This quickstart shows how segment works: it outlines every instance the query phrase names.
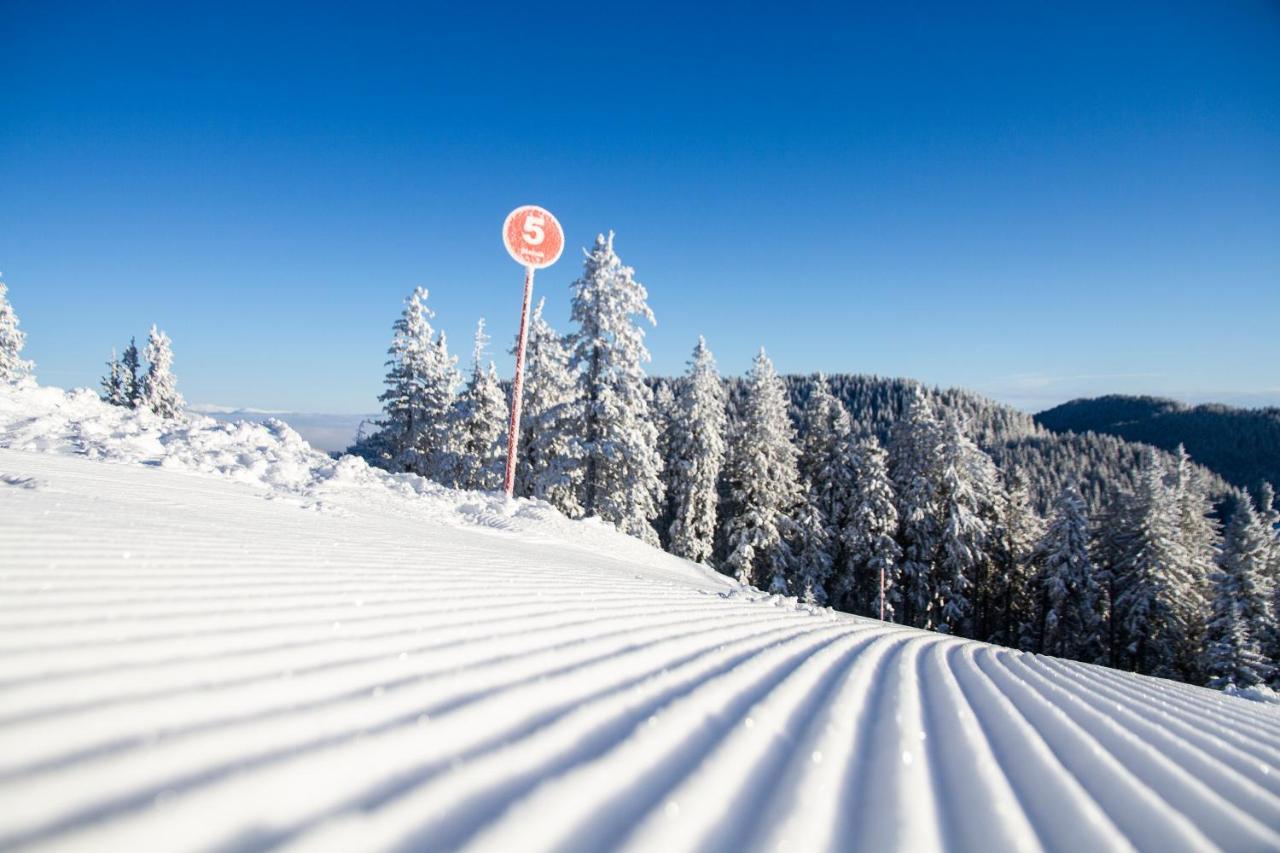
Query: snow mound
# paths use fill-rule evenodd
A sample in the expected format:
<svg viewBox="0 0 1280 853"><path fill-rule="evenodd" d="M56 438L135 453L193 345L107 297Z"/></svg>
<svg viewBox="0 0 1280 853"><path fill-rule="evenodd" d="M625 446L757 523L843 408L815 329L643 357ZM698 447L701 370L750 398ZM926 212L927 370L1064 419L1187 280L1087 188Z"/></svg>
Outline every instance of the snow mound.
<svg viewBox="0 0 1280 853"><path fill-rule="evenodd" d="M121 850L608 850L1280 850L1280 707L1216 692L797 606L670 557L596 523L570 522L542 504L458 492L318 454L279 426L168 422L103 406L89 394L27 387L0 397L0 849Z"/></svg>
<svg viewBox="0 0 1280 853"><path fill-rule="evenodd" d="M545 502L526 500L509 501L500 493L459 492L413 474L393 474L374 468L358 457L346 456L336 459L311 447L299 434L282 421L222 421L191 412L180 419L164 419L151 413L108 405L91 389L64 390L28 382L17 386L0 386L0 449L70 455L108 462L134 464L228 479L254 487L268 497L323 511L343 511L333 497L354 492L381 498L390 511L532 537L552 536L565 543L607 543L624 553L649 556L650 548L634 540L617 536L613 526L594 520L570 521ZM668 569L720 578L709 571L668 556Z"/></svg>

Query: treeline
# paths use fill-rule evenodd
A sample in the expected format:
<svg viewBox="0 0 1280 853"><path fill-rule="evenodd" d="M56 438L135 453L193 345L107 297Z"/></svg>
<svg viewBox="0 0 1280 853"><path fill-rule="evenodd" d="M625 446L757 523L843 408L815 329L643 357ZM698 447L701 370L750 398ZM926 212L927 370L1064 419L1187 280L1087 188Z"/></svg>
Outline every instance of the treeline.
<svg viewBox="0 0 1280 853"><path fill-rule="evenodd" d="M1142 442L1169 450L1183 444L1199 463L1213 470L1235 486L1249 489L1257 498L1264 482L1280 482L1280 408L1248 410L1218 405L1187 406L1175 401L1160 398L1111 395L1098 398L1072 401L1036 415L1036 421L1054 432L1087 432L1106 433L1131 441Z"/></svg>
<svg viewBox="0 0 1280 853"><path fill-rule="evenodd" d="M1231 490L1180 452L1172 455L1101 436L1054 437L1025 416L963 392L935 392L912 382L864 377L779 377L762 349L748 377L724 381L704 340L696 342L686 375L672 381L645 377L644 324L654 322L644 288L616 255L611 235L598 238L572 288L571 331L561 336L544 321L540 304L531 324L516 494L546 500L571 517L596 516L637 537L776 593L923 628L1201 683L1246 687L1272 678L1280 550L1266 525L1274 506L1241 503L1224 538L1214 505ZM501 479L507 406L481 332L465 383L419 288L407 301L390 346L381 429L352 448L376 464L466 488L498 489Z"/></svg>

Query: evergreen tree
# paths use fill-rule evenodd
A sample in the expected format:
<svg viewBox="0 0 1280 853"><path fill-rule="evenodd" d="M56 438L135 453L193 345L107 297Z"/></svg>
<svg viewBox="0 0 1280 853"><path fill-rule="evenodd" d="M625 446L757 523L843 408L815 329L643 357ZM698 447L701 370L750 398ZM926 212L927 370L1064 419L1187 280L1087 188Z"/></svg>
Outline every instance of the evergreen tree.
<svg viewBox="0 0 1280 853"><path fill-rule="evenodd" d="M900 540L902 548L899 601L902 623L918 627L929 627L933 601L932 578L942 536L940 521L940 468L943 455L942 428L923 389L913 385L904 417L895 424L889 451L890 470L898 500L898 513L901 525Z"/></svg>
<svg viewBox="0 0 1280 853"><path fill-rule="evenodd" d="M1054 514L1040 547L1042 566L1036 580L1038 613L1035 649L1041 653L1088 662L1094 662L1102 654L1102 635L1101 592L1096 580L1089 553L1090 535L1085 503L1075 487L1068 485L1061 493L1055 505Z"/></svg>
<svg viewBox="0 0 1280 853"><path fill-rule="evenodd" d="M652 414L658 440L657 449L661 467L662 499L659 503L659 512L653 524L658 533L661 547L670 551L670 528L674 520L674 475L672 450L675 439L674 432L675 425L676 393L672 382L664 379L657 381L653 388Z"/></svg>
<svg viewBox="0 0 1280 853"><path fill-rule="evenodd" d="M820 498L811 488L799 505L794 519L793 534L795 541L795 566L791 576L789 588L776 574L772 588L773 592L794 594L808 604L822 606L828 603L827 583L832 573L834 544L828 520L820 505Z"/></svg>
<svg viewBox="0 0 1280 853"><path fill-rule="evenodd" d="M30 376L34 366L31 362L22 358L21 353L26 343L26 334L19 329L19 320L7 298L7 286L0 280L0 382L15 383Z"/></svg>
<svg viewBox="0 0 1280 853"><path fill-rule="evenodd" d="M509 410L492 361L485 367L485 359L489 338L485 331L485 324L482 318L477 325L474 343L472 373L460 397L455 401L452 411L451 441L457 446L453 461L453 481L456 487L470 490L493 491L502 488L505 463L505 439Z"/></svg>
<svg viewBox="0 0 1280 853"><path fill-rule="evenodd" d="M733 448L726 474L732 511L727 521L728 557L724 566L742 582L759 587L788 589L793 559L790 516L802 501L793 430L788 414L785 390L765 352L762 348L753 365L740 425L733 438Z"/></svg>
<svg viewBox="0 0 1280 853"><path fill-rule="evenodd" d="M546 500L570 518L583 514L578 497L583 473L581 444L575 432L579 417L576 382L569 368L569 352L565 341L543 318L544 301L539 301L531 319L526 348L526 364L515 494Z"/></svg>
<svg viewBox="0 0 1280 853"><path fill-rule="evenodd" d="M1270 535L1249 499L1245 498L1232 516L1220 569L1212 575L1213 587L1212 611L1208 627L1204 666L1209 686L1219 688L1231 685L1242 688L1265 682L1273 670L1262 651L1262 638L1270 633L1272 624L1266 576L1271 546Z"/></svg>
<svg viewBox="0 0 1280 853"><path fill-rule="evenodd" d="M798 570L806 580L801 581L803 589L820 589L823 594L818 603L826 603L829 580L836 565L847 563L842 532L849 525L854 487L852 476L853 439L849 416L843 405L832 395L824 378L820 374L811 391L802 415L798 466L806 497L795 533L800 537L796 544L801 560Z"/></svg>
<svg viewBox="0 0 1280 853"><path fill-rule="evenodd" d="M601 234L586 257L582 276L573 283L572 318L579 326L572 339L570 368L579 373L583 456L582 503L585 514L599 516L629 534L656 545L659 539L652 523L660 511L663 494L657 430L651 415L651 395L645 384L643 363L649 360L643 330L634 318L655 323L645 288L634 279L634 271L621 263L613 248L613 232L606 237Z"/></svg>
<svg viewBox="0 0 1280 853"><path fill-rule="evenodd" d="M1142 673L1178 678L1178 653L1184 642L1177 616L1177 597L1186 560L1179 523L1179 508L1175 494L1165 482L1165 470L1154 453L1147 453L1139 489L1132 503L1125 550L1115 571L1112 619L1116 622L1116 639L1120 647L1117 660Z"/></svg>
<svg viewBox="0 0 1280 853"><path fill-rule="evenodd" d="M172 371L173 354L169 337L153 325L150 332L146 352L148 369L141 381L139 406L166 418L175 418L181 415L185 403L176 386L176 379Z"/></svg>
<svg viewBox="0 0 1280 853"><path fill-rule="evenodd" d="M125 405L135 409L140 407L142 395L141 366L141 359L140 352L136 344L136 339L131 337L130 345L125 349L122 357L123 391L125 399Z"/></svg>
<svg viewBox="0 0 1280 853"><path fill-rule="evenodd" d="M115 406L126 406L130 404L126 384L126 371L113 347L111 360L107 364L109 370L102 380L102 392L101 396L104 401Z"/></svg>
<svg viewBox="0 0 1280 853"><path fill-rule="evenodd" d="M849 453L852 447L850 418L845 408L831 393L824 377L819 374L812 388L802 414L798 463L801 477L818 492L818 504L833 523L840 524L846 514L846 505L851 489L851 473Z"/></svg>
<svg viewBox="0 0 1280 853"><path fill-rule="evenodd" d="M945 425L938 502L942 529L933 596L936 612L932 627L941 632L972 636L976 602L985 592L985 584L990 572L988 549L992 528L991 521L996 501L997 481L995 468L989 457L969 438L959 417L950 417Z"/></svg>
<svg viewBox="0 0 1280 853"><path fill-rule="evenodd" d="M1216 568L1216 558L1221 545L1221 530L1213 516L1214 508L1206 483L1182 446L1176 448L1173 485L1178 509L1178 522L1180 543L1185 560L1175 568L1174 618L1180 639L1176 653L1178 667L1184 679L1203 684L1204 676L1200 670L1206 618L1209 607L1209 578Z"/></svg>
<svg viewBox="0 0 1280 853"><path fill-rule="evenodd" d="M1271 624L1260 639L1269 658L1276 665L1273 674L1280 682L1280 507L1277 507L1275 491L1271 483L1263 482L1259 494L1259 519L1269 545L1269 555L1265 576L1266 585L1270 591Z"/></svg>
<svg viewBox="0 0 1280 853"><path fill-rule="evenodd" d="M669 478L673 519L670 529L670 550L675 554L697 562L708 562L712 554L717 524L718 486L726 454L726 392L718 374L714 358L701 336L692 354L687 376L682 385L671 427Z"/></svg>
<svg viewBox="0 0 1280 853"><path fill-rule="evenodd" d="M899 564L903 553L895 538L899 525L893 482L889 475L887 455L874 435L856 442L852 447L850 479L853 488L848 503L848 513L840 535L844 558L838 566L834 584L842 609L879 617L882 611L882 595L884 617L892 622L896 611L894 602L898 600Z"/></svg>
<svg viewBox="0 0 1280 853"><path fill-rule="evenodd" d="M1016 469L1006 475L1006 488L1002 491L997 523L993 538L993 553L994 573L991 579L990 603L987 623L979 629L977 638L1012 647L1022 645L1024 627L1033 622L1035 617L1034 585L1038 547L1045 533L1045 524L1033 507L1028 486L1020 471Z"/></svg>
<svg viewBox="0 0 1280 853"><path fill-rule="evenodd" d="M409 472L447 482L453 467L454 451L449 419L459 378L455 358L448 354L447 341L443 332L436 336L429 320L435 315L426 305L428 291L419 286L408 298L402 315L393 326L394 333L387 363L386 389L380 397L384 414L379 435L383 450L381 464L394 471Z"/></svg>
<svg viewBox="0 0 1280 853"><path fill-rule="evenodd" d="M1269 560L1267 574L1268 582L1280 593L1280 508L1276 504L1276 496L1273 486L1268 482L1264 482L1261 487L1259 497L1260 519L1269 539L1271 546L1271 556ZM1280 613L1280 609L1275 612Z"/></svg>

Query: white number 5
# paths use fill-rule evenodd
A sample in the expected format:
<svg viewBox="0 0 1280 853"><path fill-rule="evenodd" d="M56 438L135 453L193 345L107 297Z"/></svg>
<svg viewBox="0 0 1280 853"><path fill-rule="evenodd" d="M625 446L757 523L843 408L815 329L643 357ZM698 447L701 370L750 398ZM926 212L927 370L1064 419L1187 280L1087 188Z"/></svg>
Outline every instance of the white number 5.
<svg viewBox="0 0 1280 853"><path fill-rule="evenodd" d="M535 246L539 245L545 240L545 233L542 226L544 225L545 221L544 217L536 215L528 215L524 221L523 229L524 235L524 240L527 244Z"/></svg>

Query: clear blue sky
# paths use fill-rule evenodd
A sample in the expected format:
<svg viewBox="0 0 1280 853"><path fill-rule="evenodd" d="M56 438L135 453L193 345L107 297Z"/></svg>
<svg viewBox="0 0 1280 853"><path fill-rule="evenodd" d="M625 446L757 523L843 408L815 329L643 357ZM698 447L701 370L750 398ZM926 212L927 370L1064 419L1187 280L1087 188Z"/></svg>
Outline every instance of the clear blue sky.
<svg viewBox="0 0 1280 853"><path fill-rule="evenodd" d="M157 322L175 338L180 385L190 401L286 410L352 412L374 409L389 332L406 293L421 283L464 361L476 317L487 317L508 373L522 275L498 242L502 217L518 203L543 203L564 222L570 249L537 280L551 320L563 329L582 247L601 229L616 229L618 250L647 286L660 325L649 336L656 373L680 371L698 334L705 333L725 372L742 372L761 343L783 371L872 372L972 388L1033 409L1076 395L1122 391L1280 403L1280 2L1182 2L774 4L515 4L79 3L7 0L0 7L0 263L45 382L65 386L94 383L110 350Z"/></svg>

